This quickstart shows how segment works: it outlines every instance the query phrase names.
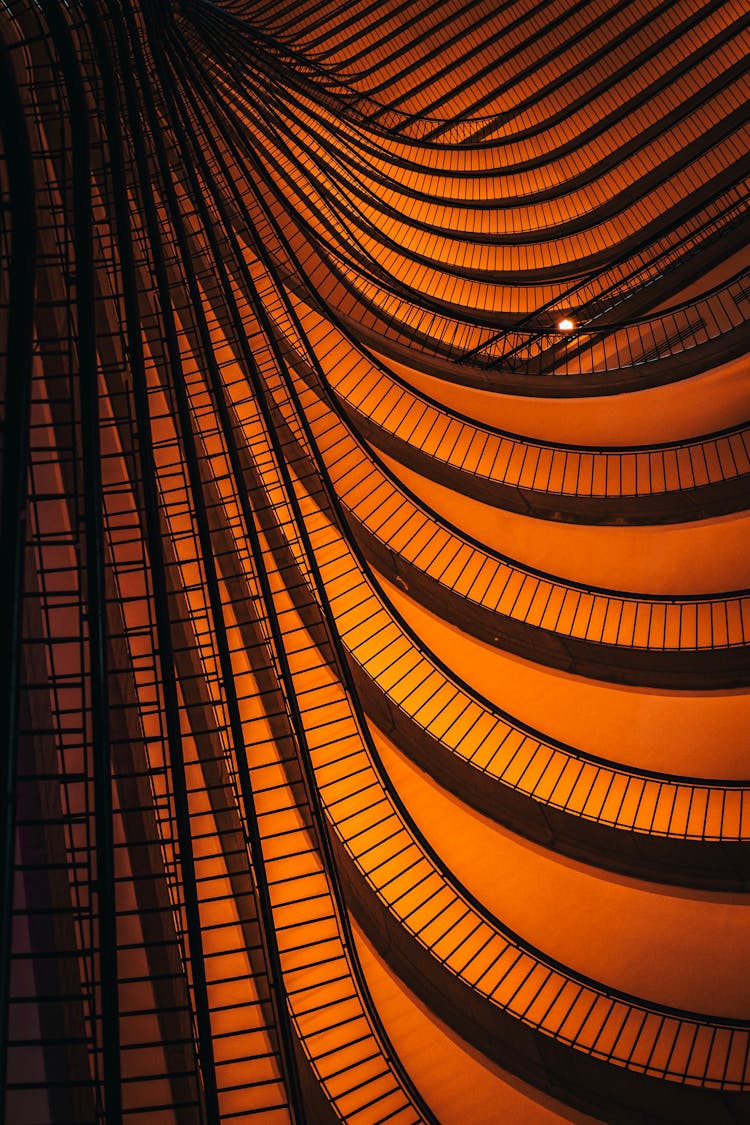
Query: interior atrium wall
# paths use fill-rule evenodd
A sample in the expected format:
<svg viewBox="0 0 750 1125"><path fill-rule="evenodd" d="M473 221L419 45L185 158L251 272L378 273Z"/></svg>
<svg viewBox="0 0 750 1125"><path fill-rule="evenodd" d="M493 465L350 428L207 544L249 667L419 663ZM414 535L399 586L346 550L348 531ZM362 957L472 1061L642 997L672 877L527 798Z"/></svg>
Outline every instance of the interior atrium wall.
<svg viewBox="0 0 750 1125"><path fill-rule="evenodd" d="M742 0L135 0L5 0L0 6L0 562L0 1079L8 1125L415 1125L738 1125L750 1121L750 691L750 367L750 11Z"/></svg>

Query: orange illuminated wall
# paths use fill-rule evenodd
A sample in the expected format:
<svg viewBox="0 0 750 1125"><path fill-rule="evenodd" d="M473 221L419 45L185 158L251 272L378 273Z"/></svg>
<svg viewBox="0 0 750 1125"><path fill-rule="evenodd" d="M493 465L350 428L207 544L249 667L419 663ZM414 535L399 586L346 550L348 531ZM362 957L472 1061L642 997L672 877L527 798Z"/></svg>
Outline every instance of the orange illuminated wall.
<svg viewBox="0 0 750 1125"><path fill-rule="evenodd" d="M12 0L0 12L0 337L3 411L0 616L0 721L2 728L0 1063L8 1125L283 1125L733 1124L750 1120L750 789L744 750L750 712L748 535L750 18L742 2L646 2L282 0L108 3Z"/></svg>

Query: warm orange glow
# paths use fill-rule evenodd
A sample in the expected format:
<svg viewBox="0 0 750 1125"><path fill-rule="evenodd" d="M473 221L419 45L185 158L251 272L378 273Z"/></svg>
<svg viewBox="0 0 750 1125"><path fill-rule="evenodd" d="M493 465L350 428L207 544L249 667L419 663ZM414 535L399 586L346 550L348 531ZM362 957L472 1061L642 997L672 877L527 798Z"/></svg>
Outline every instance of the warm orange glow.
<svg viewBox="0 0 750 1125"><path fill-rule="evenodd" d="M0 703L3 922L0 939L0 1117L11 1125L437 1125L571 1125L750 1121L750 790L745 746L750 707L750 264L746 216L750 183L737 155L749 148L750 25L736 0L568 4L564 29L547 0L219 0L56 3L0 5L0 211L1 466Z"/></svg>

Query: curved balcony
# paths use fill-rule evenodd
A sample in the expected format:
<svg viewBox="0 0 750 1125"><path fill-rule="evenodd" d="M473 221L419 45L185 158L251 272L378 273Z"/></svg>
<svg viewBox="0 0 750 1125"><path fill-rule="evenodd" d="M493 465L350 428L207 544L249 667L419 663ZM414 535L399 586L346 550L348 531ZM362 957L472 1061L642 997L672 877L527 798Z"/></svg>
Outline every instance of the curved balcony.
<svg viewBox="0 0 750 1125"><path fill-rule="evenodd" d="M561 22L544 0L381 2L370 0L103 3L5 5L0 15L0 358L2 368L0 718L6 754L0 777L0 1115L12 1125L221 1125L254 1119L273 1125L489 1122L737 1123L750 1115L750 1024L742 975L750 883L750 792L737 734L747 703L750 596L744 585L737 550L750 457L738 378L748 346L747 175L739 151L747 137L749 15L738 0L577 0ZM675 552L658 574L612 558L617 533ZM690 557L705 542L732 550L717 566ZM661 403L671 416L655 425L638 414Z"/></svg>

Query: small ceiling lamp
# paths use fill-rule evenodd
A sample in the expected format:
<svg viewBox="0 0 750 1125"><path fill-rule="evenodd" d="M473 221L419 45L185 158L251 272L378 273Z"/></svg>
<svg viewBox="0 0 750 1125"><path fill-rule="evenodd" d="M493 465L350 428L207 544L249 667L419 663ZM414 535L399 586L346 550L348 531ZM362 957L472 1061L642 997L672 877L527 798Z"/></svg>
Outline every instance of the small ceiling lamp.
<svg viewBox="0 0 750 1125"><path fill-rule="evenodd" d="M568 317L563 317L558 323L557 327L561 331L567 332L572 330L575 328L575 324L573 320Z"/></svg>

